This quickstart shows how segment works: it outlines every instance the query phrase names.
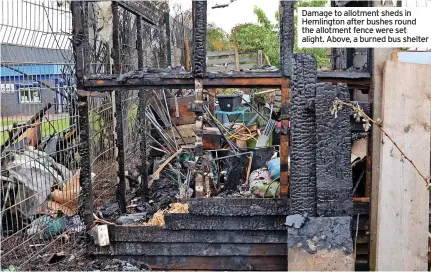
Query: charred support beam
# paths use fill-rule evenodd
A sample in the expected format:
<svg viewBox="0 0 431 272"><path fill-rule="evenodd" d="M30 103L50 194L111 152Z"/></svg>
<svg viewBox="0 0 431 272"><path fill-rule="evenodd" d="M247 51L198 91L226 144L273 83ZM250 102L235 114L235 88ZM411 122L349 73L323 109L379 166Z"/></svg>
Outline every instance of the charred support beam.
<svg viewBox="0 0 431 272"><path fill-rule="evenodd" d="M140 140L141 168L140 173L141 171L141 190L143 196L148 196L148 180L147 157L147 142L146 110L146 90L140 90L138 95L139 99L139 109L140 131Z"/></svg>
<svg viewBox="0 0 431 272"><path fill-rule="evenodd" d="M292 139L291 204L292 214L306 212L313 215L300 226L288 226L288 270L310 270L353 271L355 263L353 252L353 244L351 236L351 217L345 215L350 215L353 209L351 193L352 187L352 177L350 161L351 138L350 133L350 111L345 110L339 111L339 117L335 119L330 113L330 108L336 96L344 101L348 100L349 93L346 85L332 85L328 83L316 83L316 65L313 55L299 54L294 56L294 61L292 97Z"/></svg>
<svg viewBox="0 0 431 272"><path fill-rule="evenodd" d="M286 117L290 114L286 112L287 107L290 102L290 86L289 82L286 78L283 82L281 89L281 101L282 105L281 109L282 111L281 115L283 119L281 120L281 124L280 149L280 195L288 197L289 187L289 171L288 167L289 145L290 135L288 125L289 121Z"/></svg>
<svg viewBox="0 0 431 272"><path fill-rule="evenodd" d="M137 16L136 21L137 19L137 39L136 44L137 48L138 66L138 68L143 68L144 64L143 63L143 41L142 24L142 20L140 16Z"/></svg>
<svg viewBox="0 0 431 272"><path fill-rule="evenodd" d="M207 1L197 0L199 1L193 1L193 43L193 73L196 78L203 78L205 73L206 67L206 38L207 16Z"/></svg>
<svg viewBox="0 0 431 272"><path fill-rule="evenodd" d="M372 132L369 133L368 141L368 145L366 164L366 183L365 196L367 197L371 197L372 167L372 161L373 141ZM368 61L367 62L369 72L371 76L370 87L368 94L369 99L368 100L372 103L373 101L372 96L373 98L374 90L373 88L374 84L373 85L374 78L373 76L374 72L374 50L373 48L369 48L367 54ZM370 7L371 6L373 1L369 1L368 3ZM368 115L373 118L373 117L372 113ZM369 108L373 109L373 107Z"/></svg>
<svg viewBox="0 0 431 272"><path fill-rule="evenodd" d="M203 84L203 79L206 67L206 36L207 14L207 1L193 1L193 38L194 44L193 53L193 68L195 95L195 120L196 128L195 133L196 137L195 144L195 158L196 162L195 177L195 196L199 198L204 196L204 176L202 171L200 168L200 162L203 156L203 114L202 107L204 103Z"/></svg>
<svg viewBox="0 0 431 272"><path fill-rule="evenodd" d="M114 134L116 154L117 170L117 178L118 182L116 190L116 197L119 204L120 209L122 213L126 213L126 196L125 165L124 142L123 119L123 102L124 92L114 91L115 107L115 125ZM116 1L112 3L113 25L113 50L112 55L114 62L114 73L119 74L121 73L120 46L120 40L119 29L120 25L119 18L119 5Z"/></svg>
<svg viewBox="0 0 431 272"><path fill-rule="evenodd" d="M79 181L81 189L78 201L78 212L86 225L89 228L93 222L93 198L91 174L90 133L89 127L88 98L84 96L78 96L78 102L77 104L79 120L79 144L80 164L81 164ZM89 71L90 62L88 52L89 45L88 22L88 3L84 1L72 1L70 6L72 13L72 20L73 28L72 33L73 37L72 42L75 54L77 89L84 89L84 79Z"/></svg>
<svg viewBox="0 0 431 272"><path fill-rule="evenodd" d="M75 64L77 83L78 90L84 86L85 66L85 55L87 55L84 49L85 42L88 42L88 34L84 27L85 22L84 17L85 17L84 10L86 3L83 1L72 1L70 6L72 13L72 22L73 26L72 33L73 38L72 42L74 50Z"/></svg>
<svg viewBox="0 0 431 272"><path fill-rule="evenodd" d="M116 3L123 8L128 11L140 17L146 22L151 25L155 26L156 25L154 17L154 14L150 14L153 12L139 4L139 0L138 2L132 1L116 1L112 3Z"/></svg>
<svg viewBox="0 0 431 272"><path fill-rule="evenodd" d="M203 103L203 92L202 79L195 79L195 100L194 102L196 106L195 117L195 122L196 126L195 131L195 158L196 162L195 177L195 197L199 198L204 196L204 176L199 163L202 159L203 155L203 112L198 109L202 109Z"/></svg>
<svg viewBox="0 0 431 272"><path fill-rule="evenodd" d="M146 90L140 89L138 95L139 103L138 108L139 112L140 128L140 151L141 167L140 171L141 175L141 192L143 196L148 196L148 180L147 157L147 136L146 132L147 128L146 123ZM144 64L143 59L143 44L142 21L138 15L137 20L137 44L138 64L138 68L143 68Z"/></svg>
<svg viewBox="0 0 431 272"><path fill-rule="evenodd" d="M79 126L79 139L80 169L80 175L79 180L81 191L79 196L79 200L78 211L80 215L87 227L91 225L93 221L93 194L92 190L91 169L90 138L88 98L86 97L78 97L78 104Z"/></svg>
<svg viewBox="0 0 431 272"><path fill-rule="evenodd" d="M111 91L112 89L123 90L128 90L132 88L147 88L160 89L193 88L194 84L194 78L192 74L165 74L149 73L141 75L137 74L129 77L124 81L117 81L117 75L99 75L86 78L85 86L87 90L94 91ZM246 73L234 75L216 75L208 73L204 76L203 83L206 88L222 88L226 86L232 87L280 88L283 79L280 73ZM369 73L355 72L320 72L318 75L318 82L341 83L347 83L350 89L369 89L370 76Z"/></svg>
<svg viewBox="0 0 431 272"><path fill-rule="evenodd" d="M288 77L292 75L292 70L293 66L292 64L293 58L294 36L294 11L295 1L280 1L281 6L281 10L280 14L282 16L280 21L281 23L281 39L280 48L282 76Z"/></svg>
<svg viewBox="0 0 431 272"><path fill-rule="evenodd" d="M351 152L350 109L344 108L339 111L336 119L329 111L336 97L345 102L349 102L349 93L346 84L333 85L328 83L318 83L316 94L316 114L317 136L316 170L317 214L320 216L342 216L351 215L353 207L352 198L352 185Z"/></svg>
<svg viewBox="0 0 431 272"><path fill-rule="evenodd" d="M284 78L281 83L281 105L282 103L281 112L281 124L282 126L280 138L280 161L281 165L280 172L280 196L287 196L289 191L289 171L288 167L289 145L290 135L288 127L289 121L289 113L287 112L290 101L290 81L286 78L292 75L293 61L294 33L294 11L295 1L280 1L281 11L280 9L281 18L280 23L281 41L280 45L281 67L281 74Z"/></svg>
<svg viewBox="0 0 431 272"><path fill-rule="evenodd" d="M170 17L169 12L165 12L164 14L164 18L166 34L167 40L166 39L167 52L167 56L168 66L172 66L172 62L171 43L171 39L170 34L171 36L170 27Z"/></svg>
<svg viewBox="0 0 431 272"><path fill-rule="evenodd" d="M316 216L316 129L315 114L313 108L316 90L317 72L315 58L310 54L294 54L292 81L291 98L291 130L292 138L290 182L291 210L292 214L306 212L311 216Z"/></svg>

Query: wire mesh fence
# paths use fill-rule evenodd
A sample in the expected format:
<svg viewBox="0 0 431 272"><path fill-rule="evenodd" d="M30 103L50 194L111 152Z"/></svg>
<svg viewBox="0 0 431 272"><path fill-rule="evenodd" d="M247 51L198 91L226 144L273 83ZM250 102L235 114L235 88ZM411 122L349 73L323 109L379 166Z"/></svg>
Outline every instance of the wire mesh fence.
<svg viewBox="0 0 431 272"><path fill-rule="evenodd" d="M80 152L80 127L77 106L78 93L76 86L75 62L72 46L72 16L68 1L18 0L1 2L0 35L0 82L1 110L0 133L1 155L1 213L0 217L2 268L12 265L22 268L29 267L42 257L69 247L75 240L75 234L85 229L82 219L77 215L79 195L81 191L80 182L81 157ZM89 74L113 74L129 72L145 66L153 67L184 66L191 53L192 29L185 22L191 23L191 12L187 11L169 17L167 1L133 1L140 7L146 9L153 16L139 25L135 15L120 6L118 11L119 19L116 30L119 34L119 47L114 49L112 39L114 30L112 6L110 2L87 2L88 12ZM94 206L97 210L105 204L115 202L118 183L116 139L114 132L121 126L124 145L124 171L131 174L140 167L141 139L138 89L124 92L106 92L104 97L88 97L90 141L90 157ZM170 96L169 92L156 93L147 89L145 96L149 115L160 106L166 107L166 101ZM121 101L121 118L118 123L116 108L117 101ZM146 152L154 144L148 138ZM142 48L137 47L138 38L142 41ZM121 68L115 72L116 63ZM119 62L115 63L117 52ZM142 56L142 64L137 63Z"/></svg>
<svg viewBox="0 0 431 272"><path fill-rule="evenodd" d="M79 162L77 128L78 122L75 100L76 90L74 86L74 62L70 39L71 29L71 15L68 7L58 5L45 1L1 1L0 31L1 47L0 69L1 103L0 138L1 150L1 214L0 218L2 255L2 266L12 265L24 267L37 256L57 250L74 236L77 231L82 230L79 219L75 217L79 190Z"/></svg>

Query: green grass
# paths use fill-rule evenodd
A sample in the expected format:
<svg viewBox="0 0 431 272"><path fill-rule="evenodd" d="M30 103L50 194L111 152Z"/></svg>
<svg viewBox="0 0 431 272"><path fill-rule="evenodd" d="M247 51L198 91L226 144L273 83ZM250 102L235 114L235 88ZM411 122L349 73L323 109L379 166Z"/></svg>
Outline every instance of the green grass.
<svg viewBox="0 0 431 272"><path fill-rule="evenodd" d="M49 121L43 121L41 125L41 133L42 137L50 136L56 132L61 131L69 127L69 118L65 118L47 122ZM104 128L110 129L105 127L105 120L99 115L95 113L90 111L89 114L89 121L90 129L94 134L94 140L97 141L101 135L101 134L97 132ZM135 121L137 117L138 107L135 103L130 108L128 112L128 122L129 128L133 128ZM11 126L15 123L21 124L27 122L26 120L4 120L0 122L0 128ZM2 144L9 138L7 130L0 132L0 144Z"/></svg>
<svg viewBox="0 0 431 272"><path fill-rule="evenodd" d="M61 119L48 122L46 121L42 122L41 127L41 133L42 137L48 136L54 134L55 131L61 131L69 127L69 118L64 118L66 119ZM14 123L24 123L27 121L15 120L7 120L5 121L0 121L0 125L1 127L10 126ZM2 144L7 140L9 136L7 131L2 131L0 134L0 144Z"/></svg>

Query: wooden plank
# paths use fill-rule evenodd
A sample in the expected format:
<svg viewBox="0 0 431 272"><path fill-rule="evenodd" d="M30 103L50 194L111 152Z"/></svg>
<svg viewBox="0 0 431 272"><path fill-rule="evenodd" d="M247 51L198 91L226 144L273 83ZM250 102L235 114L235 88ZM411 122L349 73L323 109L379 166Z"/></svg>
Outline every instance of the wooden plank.
<svg viewBox="0 0 431 272"><path fill-rule="evenodd" d="M225 64L230 64L234 63L235 59L233 57L230 57L226 58L212 59L208 59L207 61L207 65Z"/></svg>
<svg viewBox="0 0 431 272"><path fill-rule="evenodd" d="M240 64L246 62L253 62L254 66L257 62L257 53L256 55L246 56L241 57L240 55L239 60Z"/></svg>
<svg viewBox="0 0 431 272"><path fill-rule="evenodd" d="M286 256L287 248L287 243L281 244L225 244L221 243L217 244L213 243L153 243L131 242L115 242L105 247L95 247L95 254L106 255L135 255L158 256L242 256Z"/></svg>
<svg viewBox="0 0 431 272"><path fill-rule="evenodd" d="M229 57L225 58L209 59L207 61L207 65L226 64L235 64L235 58L233 57ZM239 63L242 64L246 62L253 62L253 65L256 65L257 59L257 55L253 56L251 56L239 57Z"/></svg>
<svg viewBox="0 0 431 272"><path fill-rule="evenodd" d="M381 149L381 163L379 203L378 202L379 215L377 219L377 241L376 270L427 270L428 233L429 199L429 192L426 188L424 182L415 170L401 155L387 139ZM398 145L425 175L430 174L430 151L431 88L431 66L388 61L385 65L382 102L384 127Z"/></svg>
<svg viewBox="0 0 431 272"><path fill-rule="evenodd" d="M372 201L370 216L370 269L375 271L376 247L376 241L378 210L378 201L380 173L380 147L382 140L382 135L379 129L372 129L371 134L369 147L372 151L371 156L371 169L367 169L367 174L371 174L371 203ZM373 77L369 94L370 102L373 102L373 118L377 120L378 118L382 119L381 105L382 101L383 83L383 76L384 62L391 59L391 54L393 49L375 48L373 51Z"/></svg>
<svg viewBox="0 0 431 272"><path fill-rule="evenodd" d="M268 215L266 216L275 215L282 215L287 216L289 213L289 202L287 198L271 199L262 199L256 198L250 199L240 198L236 199L216 198L208 198L206 199L192 199L185 201L189 203L189 213L192 214L210 216L247 216Z"/></svg>
<svg viewBox="0 0 431 272"><path fill-rule="evenodd" d="M203 216L188 214L175 214L165 214L165 228L172 230L183 230L187 229L192 230L286 230L285 224L285 216L261 216L235 217L213 216Z"/></svg>
<svg viewBox="0 0 431 272"><path fill-rule="evenodd" d="M230 243L234 244L239 243L245 244L252 243L264 243L268 244L287 243L287 233L285 230L277 231L229 231L207 230L182 230L174 231L165 229L158 227L138 226L110 226L108 227L110 239L113 242L131 242L154 243L195 243L199 242L204 243Z"/></svg>
<svg viewBox="0 0 431 272"><path fill-rule="evenodd" d="M115 256L115 258L130 261L136 261L144 263L152 270L193 270L197 271L208 270L241 271L247 270L262 271L287 271L287 259L285 256L245 257L237 257L233 256L227 257L206 257L184 256ZM106 256L106 258L112 259L112 256ZM102 256L98 256L98 258L102 258Z"/></svg>
<svg viewBox="0 0 431 272"><path fill-rule="evenodd" d="M224 72L235 71L236 69L235 65L231 64L230 64L226 66L212 67L207 67L207 71L212 72ZM239 67L239 69L243 69L244 70L253 68L257 65L255 64L240 64Z"/></svg>
<svg viewBox="0 0 431 272"><path fill-rule="evenodd" d="M234 50L230 50L228 51L208 51L207 53L207 57L211 57L228 56L234 56L235 54Z"/></svg>

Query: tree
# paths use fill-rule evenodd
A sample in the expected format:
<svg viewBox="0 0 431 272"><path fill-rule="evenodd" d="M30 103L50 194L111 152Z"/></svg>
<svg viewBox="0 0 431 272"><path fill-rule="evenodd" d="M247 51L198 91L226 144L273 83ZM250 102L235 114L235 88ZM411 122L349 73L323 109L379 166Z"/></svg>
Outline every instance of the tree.
<svg viewBox="0 0 431 272"><path fill-rule="evenodd" d="M228 34L221 28L217 26L213 23L209 23L207 26L207 50L210 51L221 51L230 49L231 47L229 40Z"/></svg>
<svg viewBox="0 0 431 272"><path fill-rule="evenodd" d="M298 48L298 40L297 35L298 37L297 24L298 18L297 16L299 7L324 7L328 1L322 0L303 0L295 3L295 7L294 28L295 31L294 36L294 53L309 53L313 54L316 60L318 68L325 67L329 67L330 61L328 54L327 48Z"/></svg>
<svg viewBox="0 0 431 272"><path fill-rule="evenodd" d="M280 42L277 33L277 26L272 24L261 8L254 6L254 14L256 15L258 23L256 24L239 24L232 29L230 37L232 42L237 45L240 52L256 52L261 49L265 55L267 55L272 65L279 67L280 52Z"/></svg>

